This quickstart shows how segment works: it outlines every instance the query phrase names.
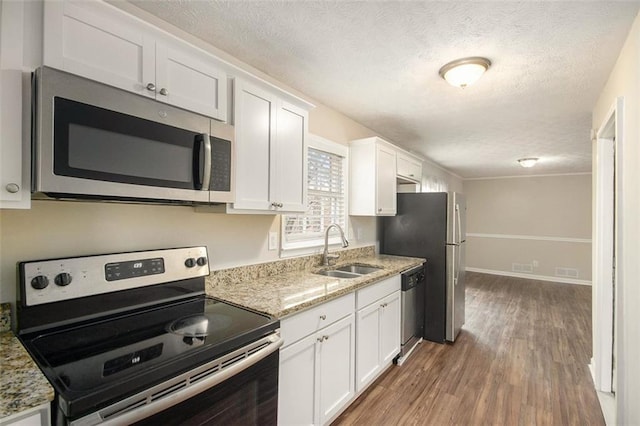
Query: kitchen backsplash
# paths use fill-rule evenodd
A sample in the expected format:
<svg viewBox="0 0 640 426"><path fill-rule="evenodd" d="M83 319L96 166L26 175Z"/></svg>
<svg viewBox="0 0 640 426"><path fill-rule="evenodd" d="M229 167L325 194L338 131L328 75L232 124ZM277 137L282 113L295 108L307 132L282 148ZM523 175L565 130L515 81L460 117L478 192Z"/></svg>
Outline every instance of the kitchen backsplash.
<svg viewBox="0 0 640 426"><path fill-rule="evenodd" d="M233 285L237 283L268 276L297 271L308 270L320 266L322 263L323 254L316 254L307 256L291 258L271 262L237 267L222 270L212 271L206 281L206 285L209 289L221 286ZM375 246L366 246L357 248L344 250L337 252L340 256L338 262L342 263L353 259L375 255Z"/></svg>
<svg viewBox="0 0 640 426"><path fill-rule="evenodd" d="M11 331L11 305L8 303L2 303L0 306L0 332Z"/></svg>

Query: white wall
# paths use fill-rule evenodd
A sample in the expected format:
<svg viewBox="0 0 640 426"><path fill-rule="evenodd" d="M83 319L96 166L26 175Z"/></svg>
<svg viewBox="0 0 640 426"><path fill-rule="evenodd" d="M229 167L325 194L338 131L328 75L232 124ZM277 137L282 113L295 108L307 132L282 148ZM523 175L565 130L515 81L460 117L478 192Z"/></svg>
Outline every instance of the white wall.
<svg viewBox="0 0 640 426"><path fill-rule="evenodd" d="M471 270L517 276L529 276L545 280L590 284L591 275L591 174L567 175L467 180L463 183L467 202L467 267ZM555 268L569 268L577 271L577 277L560 275Z"/></svg>
<svg viewBox="0 0 640 426"><path fill-rule="evenodd" d="M619 229L619 246L617 276L616 333L617 369L616 377L617 383L616 402L617 424L632 425L640 424L640 350L640 273L640 66L640 14L635 21L614 68L593 109L593 126L596 130L603 122L615 99L620 96L624 97L623 137L618 143L620 161L618 178L621 189L617 194L621 207L617 213Z"/></svg>

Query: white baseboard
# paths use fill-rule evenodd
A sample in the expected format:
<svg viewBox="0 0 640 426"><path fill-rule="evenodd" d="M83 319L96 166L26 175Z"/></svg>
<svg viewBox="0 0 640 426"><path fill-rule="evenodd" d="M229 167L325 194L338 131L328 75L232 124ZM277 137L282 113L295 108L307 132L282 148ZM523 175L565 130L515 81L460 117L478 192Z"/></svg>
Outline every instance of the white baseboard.
<svg viewBox="0 0 640 426"><path fill-rule="evenodd" d="M591 286L592 285L591 281L551 276L536 275L506 271L483 269L482 268L466 267L465 270L471 272L475 272L495 275L529 279L544 281Z"/></svg>

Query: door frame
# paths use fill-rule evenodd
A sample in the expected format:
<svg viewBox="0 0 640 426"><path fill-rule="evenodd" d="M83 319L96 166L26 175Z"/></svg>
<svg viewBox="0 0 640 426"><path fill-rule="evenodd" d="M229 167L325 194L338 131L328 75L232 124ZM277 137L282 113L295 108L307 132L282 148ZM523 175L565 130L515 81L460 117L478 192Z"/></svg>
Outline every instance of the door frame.
<svg viewBox="0 0 640 426"><path fill-rule="evenodd" d="M618 340L616 322L619 311L615 308L620 300L618 296L622 281L620 262L622 249L621 245L622 219L620 214L622 203L621 197L622 191L621 170L624 98L618 97L610 109L596 135L594 154L594 190L593 271L592 308L593 350L592 371L596 390L613 394L616 388L616 347Z"/></svg>

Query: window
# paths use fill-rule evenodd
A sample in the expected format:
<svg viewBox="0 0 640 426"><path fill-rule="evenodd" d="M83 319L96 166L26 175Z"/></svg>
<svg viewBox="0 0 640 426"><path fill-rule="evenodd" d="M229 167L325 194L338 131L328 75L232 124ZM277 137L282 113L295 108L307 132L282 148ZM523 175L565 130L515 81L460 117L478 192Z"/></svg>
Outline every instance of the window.
<svg viewBox="0 0 640 426"><path fill-rule="evenodd" d="M282 215L282 246L285 250L319 246L324 244L324 232L327 226L333 223L338 223L347 233L347 211L346 194L347 180L346 176L348 147L321 138L314 135L309 135L308 158L308 172L307 185L308 209L305 214L293 215ZM332 231L330 242L335 243L341 242L339 238Z"/></svg>

